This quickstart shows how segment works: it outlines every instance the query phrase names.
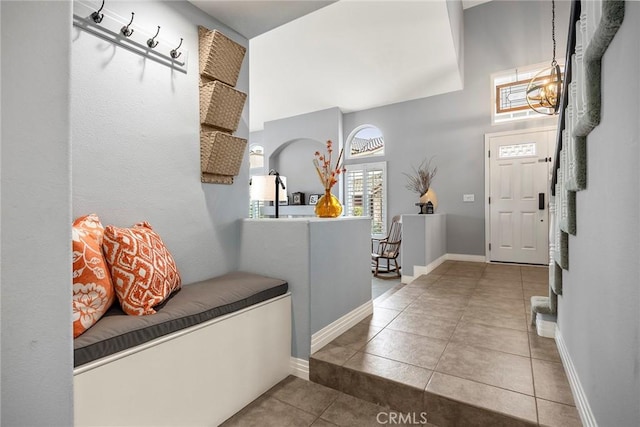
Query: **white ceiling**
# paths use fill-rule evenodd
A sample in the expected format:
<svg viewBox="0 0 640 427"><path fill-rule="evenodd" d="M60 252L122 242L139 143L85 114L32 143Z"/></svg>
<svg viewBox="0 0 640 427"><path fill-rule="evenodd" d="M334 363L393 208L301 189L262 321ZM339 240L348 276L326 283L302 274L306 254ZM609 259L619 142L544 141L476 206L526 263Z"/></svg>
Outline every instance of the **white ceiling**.
<svg viewBox="0 0 640 427"><path fill-rule="evenodd" d="M344 112L356 111L462 89L462 85L446 0L398 1L250 1L239 0L235 1L190 1L195 5L218 20L250 39L249 57L250 65L250 131L262 130L265 122L338 106ZM465 7L472 7L487 0L463 2Z"/></svg>
<svg viewBox="0 0 640 427"><path fill-rule="evenodd" d="M248 39L250 39L300 17L332 3L337 0L236 0L191 0L190 2L208 14L231 28Z"/></svg>

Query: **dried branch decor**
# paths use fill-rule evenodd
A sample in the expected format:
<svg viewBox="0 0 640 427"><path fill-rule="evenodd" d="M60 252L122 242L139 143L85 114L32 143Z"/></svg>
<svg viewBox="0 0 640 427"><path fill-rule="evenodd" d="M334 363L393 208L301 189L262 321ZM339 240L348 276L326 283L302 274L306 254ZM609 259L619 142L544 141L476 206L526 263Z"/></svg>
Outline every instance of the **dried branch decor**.
<svg viewBox="0 0 640 427"><path fill-rule="evenodd" d="M413 167L413 174L403 173L407 178L406 188L413 192L417 193L420 197L426 194L430 187L431 183L437 172L437 167L431 167L431 162L433 158L428 161L424 160L417 168Z"/></svg>

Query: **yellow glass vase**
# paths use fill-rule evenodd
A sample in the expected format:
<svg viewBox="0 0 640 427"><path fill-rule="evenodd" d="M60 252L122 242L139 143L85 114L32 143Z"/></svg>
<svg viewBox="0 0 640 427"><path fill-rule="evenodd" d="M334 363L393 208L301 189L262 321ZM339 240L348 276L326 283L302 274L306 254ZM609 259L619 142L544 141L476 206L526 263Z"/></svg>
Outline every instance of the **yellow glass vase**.
<svg viewBox="0 0 640 427"><path fill-rule="evenodd" d="M340 216L342 212L342 206L339 200L333 195L329 189L326 189L324 195L320 197L315 207L315 213L317 217L328 218L334 218Z"/></svg>

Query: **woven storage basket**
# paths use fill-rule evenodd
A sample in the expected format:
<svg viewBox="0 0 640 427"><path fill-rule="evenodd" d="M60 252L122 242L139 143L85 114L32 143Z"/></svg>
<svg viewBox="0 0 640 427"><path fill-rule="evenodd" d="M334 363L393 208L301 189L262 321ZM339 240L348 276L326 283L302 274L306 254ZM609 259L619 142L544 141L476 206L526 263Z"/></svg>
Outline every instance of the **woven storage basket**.
<svg viewBox="0 0 640 427"><path fill-rule="evenodd" d="M227 184L228 185L233 184L234 180L232 176L223 175L211 174L205 172L201 172L201 183L223 184Z"/></svg>
<svg viewBox="0 0 640 427"><path fill-rule="evenodd" d="M233 132L237 129L247 95L227 85L218 81L205 83L200 86L200 120L202 124L214 127L229 132Z"/></svg>
<svg viewBox="0 0 640 427"><path fill-rule="evenodd" d="M224 133L215 131L211 132L205 131L200 132L201 154L201 168L204 173L231 176L238 175L239 171L244 155L247 140Z"/></svg>
<svg viewBox="0 0 640 427"><path fill-rule="evenodd" d="M238 77L243 60L246 51L245 47L233 41L220 32L216 30L211 31L203 27L199 27L199 70L200 74L210 79L221 81L232 86L236 85Z"/></svg>

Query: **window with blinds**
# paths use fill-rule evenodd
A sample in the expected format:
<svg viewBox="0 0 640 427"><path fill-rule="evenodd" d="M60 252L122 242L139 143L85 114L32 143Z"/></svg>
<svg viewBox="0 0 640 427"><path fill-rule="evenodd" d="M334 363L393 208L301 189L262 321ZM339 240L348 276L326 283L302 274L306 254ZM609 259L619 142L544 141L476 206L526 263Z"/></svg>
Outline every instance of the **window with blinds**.
<svg viewBox="0 0 640 427"><path fill-rule="evenodd" d="M344 178L345 188L345 212L347 216L370 216L372 220L371 231L372 236L378 235L382 236L386 235L386 162L346 165L346 173Z"/></svg>

